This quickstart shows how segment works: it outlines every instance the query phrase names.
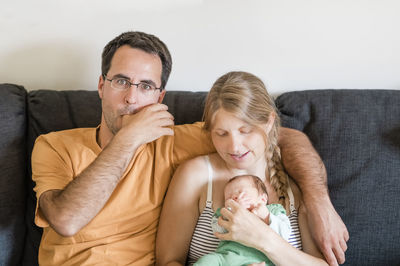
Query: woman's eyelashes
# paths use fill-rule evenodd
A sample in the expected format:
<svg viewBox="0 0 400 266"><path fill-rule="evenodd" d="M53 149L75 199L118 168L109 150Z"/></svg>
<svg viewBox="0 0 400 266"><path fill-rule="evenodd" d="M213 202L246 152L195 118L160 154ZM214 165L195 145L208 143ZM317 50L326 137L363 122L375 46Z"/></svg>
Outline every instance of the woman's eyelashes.
<svg viewBox="0 0 400 266"><path fill-rule="evenodd" d="M239 132L242 134L248 134L252 133L253 130L252 127L243 127L239 129Z"/></svg>
<svg viewBox="0 0 400 266"><path fill-rule="evenodd" d="M249 134L253 132L253 128L251 127L249 127L245 126L247 127L243 127L237 130L239 131L236 132L239 132L241 134ZM227 131L221 130L217 130L216 129L215 134L220 137L228 136L229 134L229 132Z"/></svg>
<svg viewBox="0 0 400 266"><path fill-rule="evenodd" d="M216 130L215 133L217 136L222 137L229 135L228 134L228 132L221 130Z"/></svg>

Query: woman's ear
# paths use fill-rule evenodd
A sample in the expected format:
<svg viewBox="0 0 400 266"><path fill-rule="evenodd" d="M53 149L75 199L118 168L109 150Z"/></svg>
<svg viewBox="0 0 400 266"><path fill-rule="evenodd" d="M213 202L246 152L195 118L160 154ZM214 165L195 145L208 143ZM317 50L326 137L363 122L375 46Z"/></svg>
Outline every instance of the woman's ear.
<svg viewBox="0 0 400 266"><path fill-rule="evenodd" d="M269 117L269 119L266 125L266 132L268 135L273 126L275 121L276 115L274 112L272 112Z"/></svg>

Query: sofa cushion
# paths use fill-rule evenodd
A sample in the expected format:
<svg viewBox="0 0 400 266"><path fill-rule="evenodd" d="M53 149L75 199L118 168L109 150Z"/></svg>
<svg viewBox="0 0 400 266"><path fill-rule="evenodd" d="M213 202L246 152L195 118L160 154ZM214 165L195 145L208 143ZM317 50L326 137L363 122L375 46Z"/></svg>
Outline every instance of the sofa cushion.
<svg viewBox="0 0 400 266"><path fill-rule="evenodd" d="M0 84L0 183L0 265L19 265L22 252L25 235L24 217L25 207L25 193L24 180L26 173L26 157L25 142L26 120L26 92L23 87L9 84Z"/></svg>
<svg viewBox="0 0 400 266"><path fill-rule="evenodd" d="M400 196L400 91L378 90L318 90L310 91L289 92L282 95L276 101L281 114L283 125L303 131L307 134L322 158L327 168L329 189L332 202L346 224L350 234L346 256L346 265L398 265L400 261L400 210L399 206Z"/></svg>

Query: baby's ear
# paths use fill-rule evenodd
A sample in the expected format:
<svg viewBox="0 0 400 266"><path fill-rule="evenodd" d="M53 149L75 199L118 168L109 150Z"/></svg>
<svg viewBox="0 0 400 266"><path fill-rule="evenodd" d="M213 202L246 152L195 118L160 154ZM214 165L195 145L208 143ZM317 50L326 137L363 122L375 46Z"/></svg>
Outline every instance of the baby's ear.
<svg viewBox="0 0 400 266"><path fill-rule="evenodd" d="M268 201L268 197L266 193L263 193L263 195L262 193L260 197L261 201L263 201L266 205Z"/></svg>

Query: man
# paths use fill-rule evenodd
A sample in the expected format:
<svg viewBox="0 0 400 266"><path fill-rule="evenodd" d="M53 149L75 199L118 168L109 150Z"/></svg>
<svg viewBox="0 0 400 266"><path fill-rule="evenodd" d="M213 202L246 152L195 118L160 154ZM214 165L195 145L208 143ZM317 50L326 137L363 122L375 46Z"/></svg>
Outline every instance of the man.
<svg viewBox="0 0 400 266"><path fill-rule="evenodd" d="M201 124L173 126L173 117L161 103L165 93L165 87L171 70L172 62L167 46L155 36L139 32L126 32L112 40L104 49L102 56L102 72L98 84L98 90L102 103L102 120L98 128L68 130L40 136L36 141L32 156L33 179L36 183L37 203L35 222L44 229L39 252L39 263L44 265L121 264L147 265L154 263L155 236L162 202L174 169L182 161L195 156L212 152L213 148L207 136L201 129ZM284 162L288 171L299 183L310 211L312 227L317 229L314 234L324 250L335 264L334 253L340 262L344 257L348 235L344 225L331 204L326 187L326 174L324 166L308 140L302 133L285 128L280 141Z"/></svg>

